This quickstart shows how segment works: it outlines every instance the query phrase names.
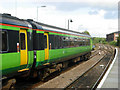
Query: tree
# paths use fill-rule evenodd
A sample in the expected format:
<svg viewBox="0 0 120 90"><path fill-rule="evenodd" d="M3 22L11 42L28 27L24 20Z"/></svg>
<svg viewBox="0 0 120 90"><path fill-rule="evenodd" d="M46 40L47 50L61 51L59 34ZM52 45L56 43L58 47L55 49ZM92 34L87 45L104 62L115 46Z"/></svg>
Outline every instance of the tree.
<svg viewBox="0 0 120 90"><path fill-rule="evenodd" d="M89 35L91 34L87 31L82 32Z"/></svg>
<svg viewBox="0 0 120 90"><path fill-rule="evenodd" d="M119 46L120 48L120 33L119 36L117 39L117 46Z"/></svg>
<svg viewBox="0 0 120 90"><path fill-rule="evenodd" d="M99 43L107 44L105 43L107 43L105 38L95 37L93 37L93 42L94 44Z"/></svg>

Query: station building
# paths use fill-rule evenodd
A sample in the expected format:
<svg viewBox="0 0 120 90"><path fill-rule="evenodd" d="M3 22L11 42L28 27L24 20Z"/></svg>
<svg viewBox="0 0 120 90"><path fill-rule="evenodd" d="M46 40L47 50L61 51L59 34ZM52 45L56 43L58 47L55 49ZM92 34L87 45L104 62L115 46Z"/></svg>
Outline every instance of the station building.
<svg viewBox="0 0 120 90"><path fill-rule="evenodd" d="M111 41L117 41L117 39L120 33L120 31L116 31L118 32L114 32L106 35L106 41L110 42Z"/></svg>

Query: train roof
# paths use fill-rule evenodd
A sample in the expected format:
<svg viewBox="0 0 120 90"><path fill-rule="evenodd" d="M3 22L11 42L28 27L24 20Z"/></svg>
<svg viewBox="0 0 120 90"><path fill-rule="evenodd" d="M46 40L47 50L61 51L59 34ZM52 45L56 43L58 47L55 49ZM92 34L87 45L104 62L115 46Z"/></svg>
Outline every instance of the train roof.
<svg viewBox="0 0 120 90"><path fill-rule="evenodd" d="M75 31L70 30L58 27L46 24L39 22L34 21L30 19L26 20L30 22L30 23L35 25L34 29L41 29L46 30L59 32L71 34L79 35L85 37L91 37L91 36L84 33L82 33Z"/></svg>
<svg viewBox="0 0 120 90"><path fill-rule="evenodd" d="M8 24L21 26L26 27L31 27L28 22L22 19L16 18L18 17L11 16L11 14L0 14L0 23Z"/></svg>
<svg viewBox="0 0 120 90"><path fill-rule="evenodd" d="M31 19L24 20L22 19L16 18L18 17L11 16L11 14L0 14L0 23L9 24L21 26L27 27L35 29L39 29L51 31L61 32L62 33L73 34L85 37L90 37L91 39L91 36L84 33L82 33L75 31L70 30L58 27L46 24L34 21ZM31 25L32 23L32 27Z"/></svg>

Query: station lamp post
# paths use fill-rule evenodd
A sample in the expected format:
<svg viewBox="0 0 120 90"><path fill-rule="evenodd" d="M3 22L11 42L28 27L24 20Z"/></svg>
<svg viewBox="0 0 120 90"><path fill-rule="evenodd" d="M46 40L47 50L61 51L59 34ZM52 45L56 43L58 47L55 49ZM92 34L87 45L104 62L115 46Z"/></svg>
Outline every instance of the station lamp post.
<svg viewBox="0 0 120 90"><path fill-rule="evenodd" d="M38 20L38 9L41 7L43 8L47 6L40 6L39 8L37 5L37 22Z"/></svg>
<svg viewBox="0 0 120 90"><path fill-rule="evenodd" d="M69 23L74 21L71 20L73 19L68 19L68 31L69 29Z"/></svg>

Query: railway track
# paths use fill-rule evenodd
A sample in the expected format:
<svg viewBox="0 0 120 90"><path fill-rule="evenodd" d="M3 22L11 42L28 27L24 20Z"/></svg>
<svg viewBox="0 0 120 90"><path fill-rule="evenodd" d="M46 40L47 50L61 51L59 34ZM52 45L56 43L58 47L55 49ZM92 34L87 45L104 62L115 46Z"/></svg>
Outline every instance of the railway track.
<svg viewBox="0 0 120 90"><path fill-rule="evenodd" d="M89 90L93 90L96 89L97 86L107 70L114 57L114 53L113 55L114 51L113 53L113 48L109 46L106 47L108 48L105 48L108 53L101 58L99 60L96 64L91 67L89 67L91 68L84 73L84 74L79 77L74 81L67 86L66 85L65 90L67 90L71 88L85 88Z"/></svg>
<svg viewBox="0 0 120 90"><path fill-rule="evenodd" d="M61 71L62 72L55 72L50 75L46 78L45 79L44 81L39 81L36 79L24 80L26 79L21 80L15 84L13 88L15 89L13 90L15 90L19 88L24 89L28 89L35 88L37 86L41 85L54 78L57 76L58 76L63 73L68 72L66 71L70 70L78 65L83 63L83 61L79 62L78 62L75 64L72 63L69 68L66 69ZM98 54L99 52L97 49L96 52L95 50L91 56L91 58ZM107 45L107 49L104 50L104 48L101 48L101 52L102 51L105 53L107 53L103 51L108 50L109 47Z"/></svg>

